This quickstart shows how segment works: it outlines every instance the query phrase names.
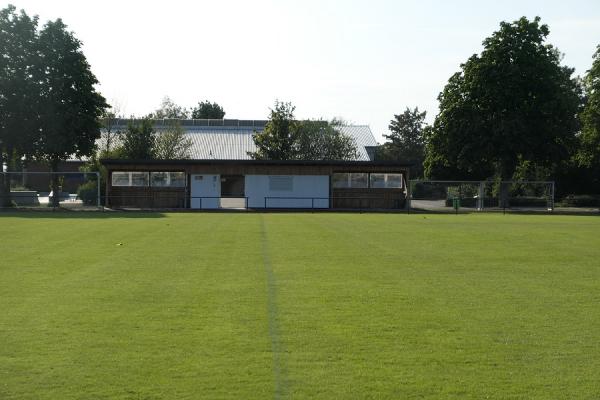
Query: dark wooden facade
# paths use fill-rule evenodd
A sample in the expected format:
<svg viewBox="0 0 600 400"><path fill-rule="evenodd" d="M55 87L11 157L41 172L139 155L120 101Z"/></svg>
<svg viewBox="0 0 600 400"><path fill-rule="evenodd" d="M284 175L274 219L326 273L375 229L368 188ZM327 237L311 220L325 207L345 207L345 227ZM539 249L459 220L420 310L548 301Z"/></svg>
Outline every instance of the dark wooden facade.
<svg viewBox="0 0 600 400"><path fill-rule="evenodd" d="M350 173L354 172L371 173L399 173L403 175L404 188L398 189L364 188L330 188L331 209L403 209L406 203L406 184L409 178L409 165L392 162L340 161L270 161L248 160L153 160L149 161L123 160L102 160L109 173L106 190L107 198L107 206L117 207L164 208L189 208L189 178L191 174L241 175L322 175L331 176L335 173ZM116 171L185 172L188 179L187 188L133 187L115 187L111 185L112 173Z"/></svg>
<svg viewBox="0 0 600 400"><path fill-rule="evenodd" d="M114 187L110 186L110 191L107 197L107 205L116 208L188 208L188 198L186 188L172 188L150 187Z"/></svg>

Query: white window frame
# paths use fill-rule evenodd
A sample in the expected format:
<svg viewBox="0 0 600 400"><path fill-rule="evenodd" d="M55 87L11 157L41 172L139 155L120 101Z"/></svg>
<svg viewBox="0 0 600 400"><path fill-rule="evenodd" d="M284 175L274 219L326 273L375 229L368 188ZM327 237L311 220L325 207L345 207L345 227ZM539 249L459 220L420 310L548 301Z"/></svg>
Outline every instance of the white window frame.
<svg viewBox="0 0 600 400"><path fill-rule="evenodd" d="M403 174L401 173L384 173L377 172L373 173L369 173L369 188L378 189L402 189L404 186ZM374 187L372 184L372 179L371 179L373 175L382 175L383 177L383 186L381 187ZM400 186L388 186L388 179L390 175L396 175L400 176Z"/></svg>
<svg viewBox="0 0 600 400"><path fill-rule="evenodd" d="M332 175L347 175L345 180L346 182L345 186L333 186L334 189L350 189L354 188L363 189L369 188L369 184L370 178L369 173L365 172L336 172ZM366 185L364 186L353 186L352 183L352 175L358 175L356 174L366 175ZM333 180L333 176L332 177Z"/></svg>
<svg viewBox="0 0 600 400"><path fill-rule="evenodd" d="M113 171L111 175L111 186L118 187L127 187L131 186L131 174L130 172L122 171ZM127 184L116 184L115 181L115 174L120 175L126 175L127 177Z"/></svg>
<svg viewBox="0 0 600 400"><path fill-rule="evenodd" d="M150 177L149 172L145 171L113 171L111 175L111 186L118 187L148 187L150 184ZM133 173L140 174L145 174L147 177L147 182L145 185L133 184ZM119 184L115 184L114 178L115 174L127 174L128 178L127 181L127 185Z"/></svg>

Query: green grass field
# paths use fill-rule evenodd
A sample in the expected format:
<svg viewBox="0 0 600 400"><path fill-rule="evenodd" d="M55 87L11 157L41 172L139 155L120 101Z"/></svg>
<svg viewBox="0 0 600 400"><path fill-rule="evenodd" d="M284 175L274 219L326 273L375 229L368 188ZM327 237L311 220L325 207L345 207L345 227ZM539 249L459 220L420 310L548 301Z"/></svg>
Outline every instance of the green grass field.
<svg viewBox="0 0 600 400"><path fill-rule="evenodd" d="M600 399L600 218L576 216L324 214L258 214L16 213L0 215L0 399L221 399Z"/></svg>

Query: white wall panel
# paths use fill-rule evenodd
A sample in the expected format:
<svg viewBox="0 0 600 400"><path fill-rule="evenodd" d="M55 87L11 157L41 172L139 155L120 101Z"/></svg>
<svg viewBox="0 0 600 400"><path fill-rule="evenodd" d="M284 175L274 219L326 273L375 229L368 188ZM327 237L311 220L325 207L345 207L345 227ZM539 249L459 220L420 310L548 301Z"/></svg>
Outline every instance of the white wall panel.
<svg viewBox="0 0 600 400"><path fill-rule="evenodd" d="M248 198L248 206L251 208L265 208L265 197L267 208L311 208L314 201L314 208L329 208L329 176L325 175L245 175L245 193ZM290 191L290 185L283 181L290 177L292 182ZM287 190L276 190L277 188L285 189Z"/></svg>
<svg viewBox="0 0 600 400"><path fill-rule="evenodd" d="M220 207L220 201L219 197L221 196L220 179L220 175L194 174L191 177L191 200L190 202L191 208L196 209L200 208L205 209L212 209Z"/></svg>

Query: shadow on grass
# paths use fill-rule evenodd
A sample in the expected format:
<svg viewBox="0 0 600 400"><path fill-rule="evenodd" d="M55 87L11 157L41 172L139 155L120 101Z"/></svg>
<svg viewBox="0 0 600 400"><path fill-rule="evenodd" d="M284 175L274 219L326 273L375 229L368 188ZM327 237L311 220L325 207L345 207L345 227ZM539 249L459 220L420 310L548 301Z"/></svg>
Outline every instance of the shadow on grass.
<svg viewBox="0 0 600 400"><path fill-rule="evenodd" d="M600 210L590 209L575 209L565 210L555 209L554 211L540 210L507 209L507 210L498 209L479 211L459 209L457 213L455 210L436 210L412 208L409 214L422 215L487 215L513 215L558 216L595 216L600 217Z"/></svg>
<svg viewBox="0 0 600 400"><path fill-rule="evenodd" d="M140 219L151 218L162 218L166 216L163 212L143 211L89 211L55 210L50 209L38 210L1 209L0 209L0 220L7 217L14 218L47 219L99 219L122 218L136 218Z"/></svg>

